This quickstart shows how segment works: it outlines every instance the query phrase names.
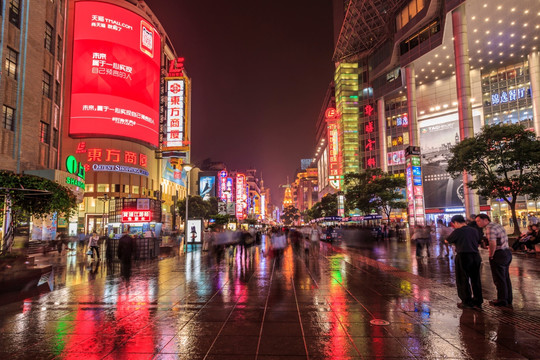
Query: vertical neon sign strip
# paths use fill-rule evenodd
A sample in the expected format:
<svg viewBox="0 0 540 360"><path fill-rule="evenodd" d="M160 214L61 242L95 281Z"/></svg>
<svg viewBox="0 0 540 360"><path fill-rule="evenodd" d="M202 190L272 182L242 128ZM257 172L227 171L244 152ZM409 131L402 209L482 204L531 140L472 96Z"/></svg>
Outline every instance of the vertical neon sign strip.
<svg viewBox="0 0 540 360"><path fill-rule="evenodd" d="M244 204L247 197L246 198L245 189L245 175L243 174L237 174L236 179L236 216L238 220L242 220L244 217Z"/></svg>
<svg viewBox="0 0 540 360"><path fill-rule="evenodd" d="M328 161L330 173L329 178L331 186L339 190L340 188L340 179L339 156L339 147L338 126L336 121L327 121L327 129L329 149L329 161Z"/></svg>
<svg viewBox="0 0 540 360"><path fill-rule="evenodd" d="M185 79L167 79L167 120L166 147L179 147L183 146L185 138L185 111L186 89Z"/></svg>
<svg viewBox="0 0 540 360"><path fill-rule="evenodd" d="M222 201L227 201L227 195L226 197L227 191L226 193L227 187L227 171L224 170L220 172L219 177L219 196Z"/></svg>
<svg viewBox="0 0 540 360"><path fill-rule="evenodd" d="M410 225L421 224L425 224L425 216L424 199L422 179L420 156L409 156L406 160L406 186L409 222Z"/></svg>

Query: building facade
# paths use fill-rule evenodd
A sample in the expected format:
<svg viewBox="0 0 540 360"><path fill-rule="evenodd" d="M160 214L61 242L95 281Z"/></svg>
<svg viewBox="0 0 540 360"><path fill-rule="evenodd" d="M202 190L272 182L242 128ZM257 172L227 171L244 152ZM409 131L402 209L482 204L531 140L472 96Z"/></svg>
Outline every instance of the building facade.
<svg viewBox="0 0 540 360"><path fill-rule="evenodd" d="M0 54L3 61L0 92L3 104L2 123L0 130L0 168L18 173L27 173L57 181L71 188L79 197L79 215L68 220L60 217L48 237L54 236L57 228L66 228L72 236L79 232L106 232L108 214L121 199L142 199L137 204L138 210L155 201L162 204L158 211L153 209L151 223L171 229L170 207L174 197L185 197L186 173L180 164L189 162L190 81L166 32L144 1L126 0L10 0L2 2L2 25ZM183 87L176 98L183 97L172 106L165 78L182 79ZM175 138L182 140L180 151L166 152L170 132L177 129L183 133ZM180 114L172 119L179 125L172 130L168 110Z"/></svg>
<svg viewBox="0 0 540 360"><path fill-rule="evenodd" d="M335 9L345 9L334 17L342 20L333 58L336 64L336 104L343 123L357 110L358 146L357 158L360 169L379 168L407 179L408 220L415 223L449 217L457 213L467 214L490 211L504 223L509 215L497 201L482 201L467 186L467 179L452 179L445 170L450 147L462 140L472 136L484 126L503 123L519 123L539 133L540 90L539 41L540 15L537 2L526 0L517 3L504 0L489 2L478 0L388 0L348 1L336 0ZM344 76L344 69L357 74L357 78L346 80L356 80L358 85L358 104L349 103L352 94L344 93L345 86L337 81ZM537 204L527 199L522 199L519 211L521 215L536 208ZM343 167L349 155L343 154Z"/></svg>

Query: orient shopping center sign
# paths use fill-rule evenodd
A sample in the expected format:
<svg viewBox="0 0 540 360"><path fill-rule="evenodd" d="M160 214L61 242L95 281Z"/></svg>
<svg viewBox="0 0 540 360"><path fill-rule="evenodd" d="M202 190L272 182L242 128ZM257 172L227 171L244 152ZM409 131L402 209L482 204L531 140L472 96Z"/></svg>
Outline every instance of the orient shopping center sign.
<svg viewBox="0 0 540 360"><path fill-rule="evenodd" d="M87 147L86 142L78 142L76 153L81 154L85 154L86 157L84 165L79 164L79 166L83 166L85 171L89 171L92 170L96 172L115 172L149 176L149 172L145 169L147 166L147 155L140 153L112 148L92 147Z"/></svg>

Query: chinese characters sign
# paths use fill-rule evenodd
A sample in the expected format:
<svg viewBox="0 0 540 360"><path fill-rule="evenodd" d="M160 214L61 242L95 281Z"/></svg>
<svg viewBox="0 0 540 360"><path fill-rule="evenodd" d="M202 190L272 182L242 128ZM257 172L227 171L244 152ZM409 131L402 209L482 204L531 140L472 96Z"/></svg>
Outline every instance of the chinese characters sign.
<svg viewBox="0 0 540 360"><path fill-rule="evenodd" d="M406 183L409 223L410 225L421 224L425 224L424 194L423 193L422 175L420 157L417 155L409 155L406 160Z"/></svg>
<svg viewBox="0 0 540 360"><path fill-rule="evenodd" d="M238 220L244 219L245 215L244 211L247 207L247 194L246 189L245 174L237 174L236 179L236 216Z"/></svg>
<svg viewBox="0 0 540 360"><path fill-rule="evenodd" d="M491 105L496 105L510 102L511 101L515 101L522 98L525 98L527 90L526 88L516 88L518 89L513 89L506 91L502 91L499 93L493 93L491 96Z"/></svg>
<svg viewBox="0 0 540 360"><path fill-rule="evenodd" d="M166 147L180 147L184 145L185 135L185 114L186 84L184 79L172 79L167 81L167 124L166 143Z"/></svg>
<svg viewBox="0 0 540 360"><path fill-rule="evenodd" d="M122 223L137 222L149 222L152 220L151 217L151 211L149 210L124 210L126 211L122 211Z"/></svg>
<svg viewBox="0 0 540 360"><path fill-rule="evenodd" d="M140 16L119 6L95 1L81 1L75 3L75 9L71 95L71 106L69 134L76 137L103 137L132 139L153 146L158 146L159 120L160 52L161 41L158 32Z"/></svg>
<svg viewBox="0 0 540 360"><path fill-rule="evenodd" d="M341 187L341 160L339 139L338 124L339 114L335 108L328 108L325 112L325 118L327 125L328 148L329 154L328 162L329 184L335 189L339 190Z"/></svg>

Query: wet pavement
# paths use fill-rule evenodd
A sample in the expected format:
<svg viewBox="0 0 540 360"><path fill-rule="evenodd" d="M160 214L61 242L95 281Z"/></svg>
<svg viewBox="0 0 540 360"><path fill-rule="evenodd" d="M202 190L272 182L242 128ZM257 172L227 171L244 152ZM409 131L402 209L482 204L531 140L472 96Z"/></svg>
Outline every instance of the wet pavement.
<svg viewBox="0 0 540 360"><path fill-rule="evenodd" d="M540 359L540 286L539 282L540 256L516 254L510 268L514 292L514 309L491 307L485 303L482 310L458 309L452 257L438 257L439 247L431 248L431 257L415 258L413 243L390 240L378 242L357 240L354 247L322 243L318 254L295 254L289 246L282 261L263 256L261 247L254 247L246 254L238 252L231 259L227 255L218 264L215 258L195 248L181 256L159 260L135 262L131 269L122 268L119 263L88 262L83 255L59 257L53 254L36 260L55 266L54 290L7 304L6 294L0 298L0 359L284 359ZM487 260L487 253L483 250L482 279L485 299L494 299L495 291Z"/></svg>

